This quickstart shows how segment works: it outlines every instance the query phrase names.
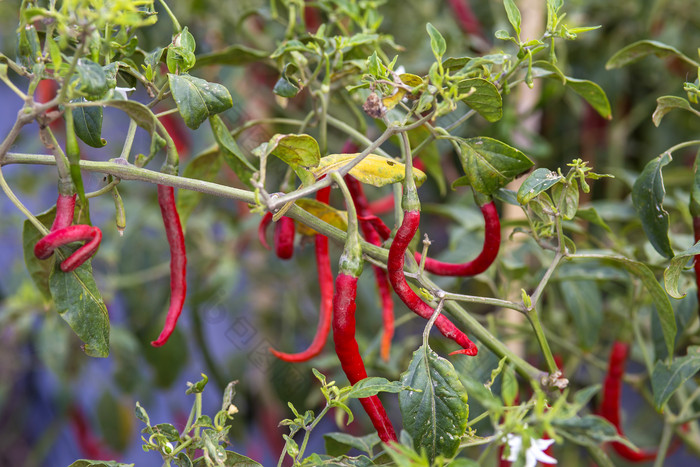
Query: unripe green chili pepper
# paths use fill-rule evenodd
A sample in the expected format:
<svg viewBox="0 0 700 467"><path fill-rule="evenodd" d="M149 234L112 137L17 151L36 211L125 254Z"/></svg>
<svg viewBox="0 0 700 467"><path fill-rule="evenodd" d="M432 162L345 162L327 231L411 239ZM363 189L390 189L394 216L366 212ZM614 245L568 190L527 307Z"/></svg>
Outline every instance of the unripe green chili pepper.
<svg viewBox="0 0 700 467"><path fill-rule="evenodd" d="M358 278L362 270L362 256L356 214L351 196L338 174L334 173L333 178L340 185L346 200L348 215L348 223L347 238L343 252L340 259L340 266L335 285L335 293L333 299L333 334L336 352L342 367L351 384L355 384L367 376L355 337L355 318L357 283ZM394 429L379 398L375 396L359 399L372 422L381 440L386 443L397 440Z"/></svg>
<svg viewBox="0 0 700 467"><path fill-rule="evenodd" d="M112 187L112 193L115 204L115 224L120 236L123 236L123 233L126 227L126 218L124 204L122 199L116 186Z"/></svg>

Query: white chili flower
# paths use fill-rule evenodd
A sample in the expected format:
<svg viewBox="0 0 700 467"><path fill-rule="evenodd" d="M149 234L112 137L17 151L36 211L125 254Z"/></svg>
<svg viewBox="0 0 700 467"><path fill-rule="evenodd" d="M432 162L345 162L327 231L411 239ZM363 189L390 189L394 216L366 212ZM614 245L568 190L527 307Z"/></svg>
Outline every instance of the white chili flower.
<svg viewBox="0 0 700 467"><path fill-rule="evenodd" d="M555 442L551 439L532 439L530 444L525 453L525 467L535 467L538 461L547 464L557 464L557 460L544 452L548 448ZM509 456L505 460L512 462L517 460L520 454L522 447L523 441L521 436L512 434L507 434L507 442L509 446Z"/></svg>

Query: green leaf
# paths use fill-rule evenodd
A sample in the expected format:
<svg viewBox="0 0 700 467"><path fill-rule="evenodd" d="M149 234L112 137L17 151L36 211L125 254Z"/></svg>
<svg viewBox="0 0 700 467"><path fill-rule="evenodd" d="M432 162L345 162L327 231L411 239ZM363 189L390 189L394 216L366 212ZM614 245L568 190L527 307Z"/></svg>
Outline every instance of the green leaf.
<svg viewBox="0 0 700 467"><path fill-rule="evenodd" d="M146 411L140 404L141 403L137 401L135 407L135 416L145 424L150 427L150 419Z"/></svg>
<svg viewBox="0 0 700 467"><path fill-rule="evenodd" d="M85 97L89 100L95 100L99 99L107 93L109 86L106 73L100 65L88 59L81 59L76 67L78 81L77 90Z"/></svg>
<svg viewBox="0 0 700 467"><path fill-rule="evenodd" d="M320 150L317 141L309 135L305 134L276 134L271 138L267 144L266 151L270 154L274 155L293 167L297 166L307 168L312 168L318 166L320 161Z"/></svg>
<svg viewBox="0 0 700 467"><path fill-rule="evenodd" d="M519 38L521 31L521 14L518 8L513 0L504 0L504 4L507 16L510 23L515 31Z"/></svg>
<svg viewBox="0 0 700 467"><path fill-rule="evenodd" d="M573 319L575 327L575 331L582 349L589 351L597 344L600 332L603 322L603 306L601 292L596 282L589 280L583 281L564 281L560 282L559 287L567 309Z"/></svg>
<svg viewBox="0 0 700 467"><path fill-rule="evenodd" d="M672 258L674 254L669 238L669 216L662 206L665 195L665 191L661 169L672 160L670 153L664 153L647 164L642 172L635 182L632 191L632 198L633 204L642 224L643 229L652 246L664 257Z"/></svg>
<svg viewBox="0 0 700 467"><path fill-rule="evenodd" d="M258 50L242 45L232 45L220 51L203 54L196 57L196 61L195 68L212 65L216 65L239 66L261 61L269 56L269 52Z"/></svg>
<svg viewBox="0 0 700 467"><path fill-rule="evenodd" d="M100 148L106 145L106 141L101 136L103 116L103 109L101 105L93 106L78 106L73 108L72 111L74 122L74 127L76 135L84 142L90 146L96 148ZM79 101L86 102L83 97Z"/></svg>
<svg viewBox="0 0 700 467"><path fill-rule="evenodd" d="M187 178L208 181L212 181L219 172L221 165L221 153L209 153L205 152L192 159L187 165L183 171L182 176ZM191 190L182 190L178 190L177 203L177 210L180 216L182 226L186 228L187 220L199 203L203 195L202 193Z"/></svg>
<svg viewBox="0 0 700 467"><path fill-rule="evenodd" d="M654 402L657 410L661 411L670 398L683 384L700 371L700 346L689 346L686 356L675 358L671 365L659 360L656 363L651 376L651 380Z"/></svg>
<svg viewBox="0 0 700 467"><path fill-rule="evenodd" d="M80 459L75 461L67 467L134 467L134 464L126 464L115 461L111 461L91 460Z"/></svg>
<svg viewBox="0 0 700 467"><path fill-rule="evenodd" d="M617 441L621 440L614 425L607 420L597 415L585 415L582 417L576 416L564 419L553 419L551 424L558 429L566 432L574 439L578 438L579 441L573 441L580 445L599 444L604 442Z"/></svg>
<svg viewBox="0 0 700 467"><path fill-rule="evenodd" d="M263 467L261 464L241 454L235 452L229 451L225 451L226 457L223 465L226 467Z"/></svg>
<svg viewBox="0 0 700 467"><path fill-rule="evenodd" d="M670 261L669 265L664 272L664 281L666 290L671 297L678 299L683 298L687 293L681 293L678 289L678 284L681 273L688 261L700 253L700 241L687 250L677 253Z"/></svg>
<svg viewBox="0 0 700 467"><path fill-rule="evenodd" d="M109 333L110 327L108 311L98 289L92 273L91 260L89 260L73 271L67 273L60 270L59 261L55 261L54 268L49 279L50 290L58 312L61 316L70 326L79 338L85 343L84 350L87 355L95 357L107 357L109 353ZM62 249L58 251L66 251Z"/></svg>
<svg viewBox="0 0 700 467"><path fill-rule="evenodd" d="M430 42L433 53L438 61L440 61L446 50L446 44L445 40L441 34L431 23L426 23L426 29L430 37Z"/></svg>
<svg viewBox="0 0 700 467"><path fill-rule="evenodd" d="M576 217L578 217L602 228L609 232L612 232L611 228L607 224L602 218L593 206L583 209L579 209L576 213Z"/></svg>
<svg viewBox="0 0 700 467"><path fill-rule="evenodd" d="M631 44L621 49L612 56L605 65L608 70L625 66L649 55L653 54L660 58L675 55L691 64L693 62L676 48L657 41L647 40L642 40Z"/></svg>
<svg viewBox="0 0 700 467"><path fill-rule="evenodd" d="M611 119L612 117L610 104L606 94L599 85L591 81L578 79L567 77L566 82L567 86L571 88L575 92L588 102L603 118Z"/></svg>
<svg viewBox="0 0 700 467"><path fill-rule="evenodd" d="M284 77L280 77L273 88L273 92L278 95L285 98L292 98L296 96L300 91L299 87L294 84L290 81Z"/></svg>
<svg viewBox="0 0 700 467"><path fill-rule="evenodd" d="M145 55L143 68L145 77L151 82L154 78L156 73L158 72L163 53L165 49L161 47L157 47L152 51Z"/></svg>
<svg viewBox="0 0 700 467"><path fill-rule="evenodd" d="M673 310L669 298L664 289L659 283L650 268L645 264L625 257L613 255L589 254L579 252L577 256L581 258L587 258L610 262L623 268L640 279L652 298L656 312L659 318L668 354L672 356L677 328Z"/></svg>
<svg viewBox="0 0 700 467"><path fill-rule="evenodd" d="M23 225L22 240L24 261L31 278L39 291L48 302L51 298L51 293L49 285L49 279L53 266L53 256L48 260L39 260L34 253L34 248L36 244L44 235L39 232L29 220L25 220ZM36 216L41 223L46 226L52 225L55 215L55 205L50 210Z"/></svg>
<svg viewBox="0 0 700 467"><path fill-rule="evenodd" d="M502 97L496 86L491 82L481 78L472 78L458 82L458 92L461 94L468 94L473 87L475 91L462 99L463 102L477 112L489 122L495 122L501 119L503 115L503 110Z"/></svg>
<svg viewBox="0 0 700 467"><path fill-rule="evenodd" d="M252 189L251 179L253 175L257 170L245 156L226 126L222 120L218 115L212 115L209 120L214 137L219 147L224 160L237 176L239 180Z"/></svg>
<svg viewBox="0 0 700 467"><path fill-rule="evenodd" d="M373 449L380 441L378 435L375 433L360 437L353 436L346 433L334 432L336 433L328 433L323 435L325 444L326 454L337 457L346 454L349 450L353 448L365 453L371 454Z"/></svg>
<svg viewBox="0 0 700 467"><path fill-rule="evenodd" d="M169 73L168 77L172 94L178 109L188 127L196 129L210 116L224 111L232 107L233 103L230 93L223 85L206 81L186 74L180 75Z"/></svg>
<svg viewBox="0 0 700 467"><path fill-rule="evenodd" d="M470 185L477 191L487 195L491 195L514 179L518 175L530 168L534 163L520 151L500 141L486 137L476 137L460 141L460 159Z"/></svg>
<svg viewBox="0 0 700 467"><path fill-rule="evenodd" d="M439 455L450 457L455 455L466 429L469 412L467 401L467 393L450 362L440 357L428 347L421 346L414 354L408 370L401 375L401 382L406 386L412 388L401 392L399 396L399 403L404 423L404 429L413 437L415 450L425 449L431 461Z"/></svg>
<svg viewBox="0 0 700 467"><path fill-rule="evenodd" d="M657 106L652 115L652 119L655 126L659 126L663 117L673 109L679 109L689 111L697 114L697 111L691 107L690 103L686 99L675 96L663 96L658 98L657 99Z"/></svg>
<svg viewBox="0 0 700 467"><path fill-rule="evenodd" d="M347 398L364 398L374 396L381 392L398 393L404 389L403 385L397 381L390 381L384 378L378 377L369 377L357 382L350 390L347 394Z"/></svg>
<svg viewBox="0 0 700 467"><path fill-rule="evenodd" d="M538 168L529 175L526 180L524 180L517 192L517 200L522 205L526 205L533 199L553 186L563 180L563 177L557 173L545 168Z"/></svg>
<svg viewBox="0 0 700 467"><path fill-rule="evenodd" d="M111 100L102 102L103 105L120 109L136 122L136 124L152 135L156 129L155 117L149 108L142 104L136 101L114 100Z"/></svg>
<svg viewBox="0 0 700 467"><path fill-rule="evenodd" d="M172 43L168 46L166 58L166 63L170 73L185 73L195 65L196 61L194 53L196 46L195 39L185 26L182 31L174 36Z"/></svg>
<svg viewBox="0 0 700 467"><path fill-rule="evenodd" d="M572 220L576 215L578 209L579 197L579 190L577 181L573 179L570 184L555 184L552 190L552 197L559 210L564 220Z"/></svg>

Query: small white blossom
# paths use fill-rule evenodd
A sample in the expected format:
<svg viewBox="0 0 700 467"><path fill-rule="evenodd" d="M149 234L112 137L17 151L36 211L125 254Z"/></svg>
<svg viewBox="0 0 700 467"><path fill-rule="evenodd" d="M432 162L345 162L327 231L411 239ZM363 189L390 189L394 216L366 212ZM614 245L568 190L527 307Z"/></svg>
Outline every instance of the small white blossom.
<svg viewBox="0 0 700 467"><path fill-rule="evenodd" d="M551 439L532 439L530 444L525 453L525 467L535 467L538 461L547 464L557 464L557 460L543 452L555 442ZM512 462L517 460L520 454L522 447L523 441L521 436L512 434L507 434L507 442L509 446L509 456L505 460Z"/></svg>

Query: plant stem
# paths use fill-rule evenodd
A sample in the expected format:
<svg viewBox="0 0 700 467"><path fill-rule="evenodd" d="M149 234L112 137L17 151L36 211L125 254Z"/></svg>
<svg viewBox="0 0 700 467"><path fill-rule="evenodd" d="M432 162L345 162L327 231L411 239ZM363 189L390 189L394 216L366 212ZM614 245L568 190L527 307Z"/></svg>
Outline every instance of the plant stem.
<svg viewBox="0 0 700 467"><path fill-rule="evenodd" d="M168 15L173 24L173 26L176 31L176 33L180 33L182 30L181 26L177 18L173 13L164 0L159 0L160 3L165 10L167 15Z"/></svg>
<svg viewBox="0 0 700 467"><path fill-rule="evenodd" d="M559 264L565 254L558 250L552 261L538 285L535 290L531 296L531 306L526 309L528 312L536 307L539 301L544 290L556 268Z"/></svg>
<svg viewBox="0 0 700 467"><path fill-rule="evenodd" d="M129 128L128 126L127 134L122 151L119 157L123 159L128 161L130 153L133 143L135 134L137 128L137 124L134 119L130 119Z"/></svg>
<svg viewBox="0 0 700 467"><path fill-rule="evenodd" d="M653 467L663 467L670 445L673 433L673 425L665 421L663 429L661 439L659 445L657 449L657 455Z"/></svg>
<svg viewBox="0 0 700 467"><path fill-rule="evenodd" d="M115 178L106 185L98 190L85 194L85 198L93 198L101 196L109 192L120 183L120 179Z"/></svg>
<svg viewBox="0 0 700 467"><path fill-rule="evenodd" d="M550 374L553 374L559 371L552 354L551 350L540 321L536 308L534 306L527 309L527 316L535 332L536 337L546 361Z"/></svg>
<svg viewBox="0 0 700 467"><path fill-rule="evenodd" d="M522 312L526 311L521 303L514 302L495 298L484 297L444 292L445 298L449 300L461 301L480 304L497 306L498 307L511 309Z"/></svg>

